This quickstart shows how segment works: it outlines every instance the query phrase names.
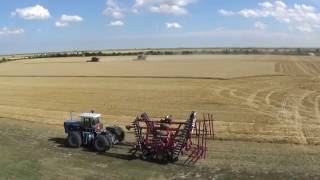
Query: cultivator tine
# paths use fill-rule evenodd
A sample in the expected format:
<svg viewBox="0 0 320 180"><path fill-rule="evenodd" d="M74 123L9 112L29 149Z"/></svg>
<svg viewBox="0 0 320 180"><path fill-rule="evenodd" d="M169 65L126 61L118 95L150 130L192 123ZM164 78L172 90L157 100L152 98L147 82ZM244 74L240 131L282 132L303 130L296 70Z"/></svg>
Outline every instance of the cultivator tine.
<svg viewBox="0 0 320 180"><path fill-rule="evenodd" d="M195 164L198 160L203 159L205 159L207 155L207 140L212 138L213 140L214 136L213 121L213 116L210 114L202 114L203 118L202 120L198 120L194 129L195 131L194 136L196 144L193 144L192 150L190 150L190 153L184 163L184 164L188 165Z"/></svg>
<svg viewBox="0 0 320 180"><path fill-rule="evenodd" d="M178 158L181 153L182 150L186 144L188 139L191 134L192 131L194 127L193 126L194 121L196 117L195 117L196 115L193 111L192 113L188 120L187 120L185 125L182 131L181 132L182 135L179 138L176 145L174 149L174 158Z"/></svg>
<svg viewBox="0 0 320 180"><path fill-rule="evenodd" d="M197 130L198 125L197 127L198 122L196 122L194 127L193 130L195 130L195 134L197 137L198 133L198 128Z"/></svg>
<svg viewBox="0 0 320 180"><path fill-rule="evenodd" d="M211 113L211 127L210 127L212 131L212 138L214 141L215 133L214 135L215 131L214 133L214 127L213 123L214 119L213 120L213 116Z"/></svg>
<svg viewBox="0 0 320 180"><path fill-rule="evenodd" d="M192 127L192 121L190 118L185 125L182 131L181 132L182 135L181 136L178 140L177 145L175 147L173 154L174 154L174 158L177 158L179 156L184 145L188 135L190 127Z"/></svg>
<svg viewBox="0 0 320 180"><path fill-rule="evenodd" d="M203 113L202 115L203 119L197 121L194 130L195 130L194 134L196 139L196 144L194 144L192 150L190 150L190 153L188 157L185 161L185 164L188 165L194 164L200 159L205 159L207 155L207 140L210 139L214 139L214 135L213 116L212 114L207 114Z"/></svg>
<svg viewBox="0 0 320 180"><path fill-rule="evenodd" d="M200 142L201 128L201 121L198 121L198 127L199 129L198 130L199 134L197 136L198 144L197 144L199 147Z"/></svg>
<svg viewBox="0 0 320 180"><path fill-rule="evenodd" d="M143 141L141 129L137 118L132 124L133 130L134 128L135 137L137 141L137 145L136 145L137 147L136 148L140 150L141 148L142 150L142 141Z"/></svg>
<svg viewBox="0 0 320 180"><path fill-rule="evenodd" d="M199 149L195 149L195 151L194 149L185 161L184 163L185 165L189 165L193 164L192 165L194 164L200 159L199 154L200 154Z"/></svg>
<svg viewBox="0 0 320 180"><path fill-rule="evenodd" d="M209 116L209 113L208 116L209 122L208 120L209 128L209 135L212 135L213 133L213 129L211 128L212 120L212 116L213 115Z"/></svg>
<svg viewBox="0 0 320 180"><path fill-rule="evenodd" d="M214 137L214 132L213 119L213 115L211 114L203 114L203 118L202 120L198 120L195 126L194 131L196 131L192 134L195 135L197 138L200 135L204 134L205 132L207 135L208 140L210 137L213 141ZM199 129L199 125L200 126L204 123L206 127L205 126L205 130L204 128Z"/></svg>
<svg viewBox="0 0 320 180"><path fill-rule="evenodd" d="M185 161L184 164L188 165L192 165L196 163L199 159L203 158L203 160L206 156L206 145L202 146L198 145L192 150L191 155L190 153L188 157ZM206 144L204 139L203 136L201 139L203 140L200 140L205 142L202 144Z"/></svg>
<svg viewBox="0 0 320 180"><path fill-rule="evenodd" d="M201 135L201 147L205 147L204 146L206 139L204 139L206 133L207 133L205 128L206 122L207 121L203 121L202 125L202 129L203 133Z"/></svg>
<svg viewBox="0 0 320 180"><path fill-rule="evenodd" d="M207 137L208 133L207 128L207 124L205 121L205 124L203 126L205 132L202 138L203 142L204 140L203 148L204 146L204 151L203 158L205 159L206 158L207 148Z"/></svg>

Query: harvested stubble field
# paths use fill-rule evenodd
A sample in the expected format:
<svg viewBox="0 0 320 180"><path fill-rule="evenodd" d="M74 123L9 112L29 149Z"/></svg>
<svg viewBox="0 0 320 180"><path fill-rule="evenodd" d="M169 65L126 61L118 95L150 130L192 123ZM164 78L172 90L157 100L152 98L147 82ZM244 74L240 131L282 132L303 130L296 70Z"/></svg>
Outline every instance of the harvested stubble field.
<svg viewBox="0 0 320 180"><path fill-rule="evenodd" d="M85 62L87 58L64 58L25 60L2 64L0 68L0 84L1 88L0 97L1 105L0 116L49 124L61 124L69 115L70 111L81 112L93 109L104 114L107 123L116 123L125 124L131 121L138 113L146 111L155 116L160 117L168 113L172 114L178 118L184 119L192 109L201 112L209 112L214 114L216 121L217 138L221 139L266 142L281 142L303 144L320 144L320 111L319 106L320 94L319 90L320 58L299 56L221 56L197 55L195 56L150 56L147 61L137 62L131 61L133 57L103 57L100 63L89 63Z"/></svg>
<svg viewBox="0 0 320 180"><path fill-rule="evenodd" d="M191 55L187 56L151 56L145 61L132 61L133 57L103 57L99 63L87 63L88 58L59 58L24 60L0 64L0 122L12 118L16 124L33 122L40 127L52 127L52 131L59 137L64 137L62 130L62 122L69 117L70 110L78 113L93 110L104 114L104 124L116 124L125 125L131 122L134 117L140 113L147 112L153 117L161 117L166 114L170 114L179 119L185 119L192 110L211 113L215 116L216 137L221 140L243 141L243 143L235 142L217 142L211 145L210 158L201 164L200 168L209 168L211 172L220 173L224 179L229 176L243 174L244 178L261 176L265 178L282 176L289 177L292 171L299 174L296 178L307 177L318 174L313 169L320 166L317 154L319 147L313 145L320 145L320 58L308 56L236 55ZM300 145L271 145L270 142L275 143L298 144ZM228 170L217 169L213 170L212 166L218 167L222 166ZM248 142L267 142L267 144L257 144ZM292 152L296 157L291 160ZM273 160L265 160L272 156ZM54 145L48 145L49 150ZM215 154L215 148L220 152ZM190 178L198 176L194 174Z"/></svg>

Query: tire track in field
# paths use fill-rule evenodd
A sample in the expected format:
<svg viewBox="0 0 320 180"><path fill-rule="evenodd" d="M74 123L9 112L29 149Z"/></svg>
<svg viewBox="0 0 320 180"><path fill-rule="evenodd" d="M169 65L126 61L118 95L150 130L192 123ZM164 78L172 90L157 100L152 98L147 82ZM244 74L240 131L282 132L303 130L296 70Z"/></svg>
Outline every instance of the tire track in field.
<svg viewBox="0 0 320 180"><path fill-rule="evenodd" d="M251 110L253 114L258 113L266 115L275 120L272 125L268 126L268 130L274 138L283 137L285 141L289 143L310 144L315 144L320 142L320 137L317 136L319 127L320 113L320 93L307 87L307 86L294 83L289 85L281 84L275 89L271 87L270 88L257 84L257 87L253 86L249 82L244 85L234 86L229 86L218 93L224 97L235 100L241 105L245 105ZM299 58L297 59L291 59L285 62L281 62L275 65L275 71L291 76L309 78L319 78L320 72L320 62L308 61ZM248 136L255 137L254 132ZM275 130L273 133L273 127Z"/></svg>
<svg viewBox="0 0 320 180"><path fill-rule="evenodd" d="M283 137L285 141L289 143L310 144L316 144L320 142L320 138L318 134L320 115L320 93L314 90L314 85L309 90L307 85L303 84L292 83L289 86L281 83L277 89L263 87L264 83L256 87L249 83L245 83L238 86L229 86L220 91L219 94L230 99L235 99L239 104L248 106L253 112L264 114L276 120L271 123L274 123L267 128L274 138ZM290 76L301 77L313 80L319 79L320 71L320 62L308 61L301 59L290 59L289 61L276 64L275 69L276 71L281 72ZM254 132L248 136L255 137ZM274 127L276 131L272 132ZM311 81L306 84L312 83Z"/></svg>
<svg viewBox="0 0 320 180"><path fill-rule="evenodd" d="M275 64L275 72L281 72L281 65L283 65L279 62L278 62L276 63Z"/></svg>
<svg viewBox="0 0 320 180"><path fill-rule="evenodd" d="M235 100L241 102L246 102L244 103L239 103L246 105L252 111L254 111L260 114L263 114L268 116L275 117L274 112L274 111L278 109L278 108L274 106L269 104L269 105L265 103L264 97L259 97L258 93L273 91L274 94L276 91L269 87L267 88L257 90L253 92L248 92L244 90L241 90L241 88L235 87L228 88L224 87L223 90L221 90L217 91L221 94L217 94L221 97L227 98L231 100ZM238 94L242 94L243 95L238 95ZM267 110L270 109L272 110Z"/></svg>
<svg viewBox="0 0 320 180"><path fill-rule="evenodd" d="M270 97L277 91L273 90L271 91L266 95L265 100L266 104L269 105L270 105Z"/></svg>
<svg viewBox="0 0 320 180"><path fill-rule="evenodd" d="M277 92L282 92L279 90L273 90L275 89L271 87L267 87L267 88L260 89L255 91L248 95L247 99L246 97L247 105L249 105L254 111L262 113L267 114L270 116L275 117L274 112L278 110L279 108L274 105L271 105L270 103L270 99L271 95ZM265 96L263 95L266 94Z"/></svg>
<svg viewBox="0 0 320 180"><path fill-rule="evenodd" d="M244 104L251 108L251 110L257 111L261 112L265 114L271 115L280 110L282 112L286 112L288 108L294 108L298 103L294 103L291 101L286 99L290 98L303 96L301 101L304 101L307 97L308 96L314 92L307 91L307 95L301 94L302 92L297 94L297 93L286 95L289 91L295 92L295 89L290 88L286 89L280 89L276 90L273 88L266 88L257 90L253 92L247 92L235 87L229 88L225 87L221 87L220 89L215 92L221 97L232 99L242 102L246 102ZM282 93L280 92L284 92L284 97L285 98L280 101L276 100L272 100L272 96L277 93ZM299 108L300 106L299 111L307 113L310 113L311 111L304 107L303 103L299 103ZM263 95L259 95L259 93L263 93ZM275 102L273 103L275 104L271 104L271 101ZM291 103L287 104L288 100ZM279 105L277 105L277 102L279 102ZM276 115L272 115L275 116L276 118ZM238 95L241 94L243 95ZM289 96L291 97L286 97Z"/></svg>
<svg viewBox="0 0 320 180"><path fill-rule="evenodd" d="M287 122L289 122L291 121L288 121L289 117L289 110L287 108L288 98L286 95L281 102L281 109L278 111L277 118L279 122L283 121L283 120Z"/></svg>
<svg viewBox="0 0 320 180"><path fill-rule="evenodd" d="M303 128L301 119L303 118L300 114L299 109L300 105L298 102L303 100L307 94L303 96L298 100L294 94L289 94L284 96L283 100L281 102L281 106L279 107L274 106L267 102L271 100L265 100L269 98L275 93L279 90L274 90L271 88L267 88L256 90L252 92L240 92L243 91L239 88L232 87L226 90L224 95L228 95L228 97L242 101L246 101L245 105L249 107L250 110L260 114L268 115L272 119L277 119L279 125L284 124L289 126L292 126L292 130L283 134L280 132L275 132L272 136L276 137L287 136L291 139L296 139L297 141L292 142L303 144L308 144L306 136ZM253 131L249 136L255 136ZM272 133L272 125L269 129ZM278 114L274 113L280 110ZM292 132L297 132L294 134L292 136ZM290 140L287 142L291 142Z"/></svg>
<svg viewBox="0 0 320 180"><path fill-rule="evenodd" d="M295 60L294 61L295 64L305 75L310 76L314 76L314 74L313 70L309 67L308 67L306 63L301 61Z"/></svg>
<svg viewBox="0 0 320 180"><path fill-rule="evenodd" d="M289 143L310 144L316 143L320 141L320 137L317 137L316 132L318 126L317 122L313 123L315 119L320 119L320 95L317 91L304 89L298 89L295 84L291 87L283 86L277 87L277 89L273 88L274 86L257 89L264 86L258 85L253 89L246 86L236 86L232 85L228 86L219 86L215 92L216 94L233 102L232 104L239 104L243 110L243 106L247 106L248 110L252 111L253 118L257 114L261 114L270 117L265 119L268 126L267 131L272 132L275 127L275 131L272 136L276 139L278 137L283 137L285 141ZM254 138L255 134L259 134L260 132L250 132L248 138ZM264 123L260 121L256 121L248 116L249 120L255 123ZM273 122L269 125L269 118ZM310 125L316 125L312 127L310 130ZM232 113L237 114L237 111Z"/></svg>
<svg viewBox="0 0 320 180"><path fill-rule="evenodd" d="M318 62L315 62L315 60L313 61L303 62L301 63L305 63L305 64L308 68L310 71L311 73L312 71L313 76L318 77L320 74L320 67Z"/></svg>
<svg viewBox="0 0 320 180"><path fill-rule="evenodd" d="M301 107L303 107L303 102L306 98L307 97L313 93L315 92L313 91L308 91L303 94L303 95L298 98L298 102L296 104L294 108L294 112L295 116L294 115L295 122L297 126L301 133L300 132L302 143L305 144L309 144L307 135L306 134L307 129L304 128L303 120L306 119L300 113Z"/></svg>
<svg viewBox="0 0 320 180"><path fill-rule="evenodd" d="M306 91L296 92L292 90L293 93L285 95L280 104L280 108L270 103L271 99L270 97L275 93L280 91L270 89L266 88L262 90L258 90L251 93L252 94L248 93L244 96L239 96L237 92L240 89L231 88L233 89L229 89L229 95L230 97L242 100L246 99L248 103L247 104L251 110L268 115L272 117L273 115L277 119L280 124L291 126L295 129L296 135L290 135L291 133L289 132L288 136L292 136L297 138L300 144L309 144L308 139L306 132L308 129L304 128L303 121L308 118L300 114L300 112L310 113L310 111L304 109L303 101L315 91ZM266 92L266 96L262 96L257 95L261 92ZM291 90L283 90L284 93ZM280 112L275 115L275 114L276 111ZM319 115L320 118L320 111L318 111Z"/></svg>
<svg viewBox="0 0 320 180"><path fill-rule="evenodd" d="M281 102L281 108L278 114L277 118L280 124L283 124L287 126L292 126L292 128L294 128L297 133L296 135L300 144L308 144L307 139L302 126L301 121L302 118L299 112L299 99L303 99L303 97L298 98L291 94L292 95L285 96ZM289 137L293 135L291 135L286 132L284 135Z"/></svg>
<svg viewBox="0 0 320 180"><path fill-rule="evenodd" d="M309 92L308 96L305 97L301 103L301 105L300 112L304 113L304 117L310 122L314 121L319 118L320 114L317 110L316 107L320 105L316 104L319 102L319 92L315 91L309 91ZM319 117L318 115L317 113L319 113Z"/></svg>
<svg viewBox="0 0 320 180"><path fill-rule="evenodd" d="M279 121L281 121L285 123L294 123L294 125L296 129L299 134L298 136L300 145L301 144L311 144L313 143L309 141L309 130L307 125L309 125L311 121L315 118L302 115L301 112L302 112L306 114L312 114L313 117L315 113L308 109L312 108L310 107L306 107L303 102L305 101L316 92L314 91L305 91L300 93L290 95L283 99L280 113L284 114L277 117L279 117Z"/></svg>
<svg viewBox="0 0 320 180"><path fill-rule="evenodd" d="M250 95L249 96L246 100L248 105L254 108L258 108L258 106L255 102L256 98L257 98L257 94L260 92L265 91L263 90L258 90L254 92Z"/></svg>
<svg viewBox="0 0 320 180"><path fill-rule="evenodd" d="M315 112L315 118L316 118L320 120L320 117L319 104L320 95L317 95L315 99L315 104L314 108Z"/></svg>
<svg viewBox="0 0 320 180"><path fill-rule="evenodd" d="M280 62L280 67L283 66L283 68L277 68L278 65L276 65L275 69L279 69L282 73L295 76L300 75L313 77L317 76L317 78L320 74L320 67L319 62L315 62L312 60L303 60L300 58L293 58L291 59L290 59L286 62Z"/></svg>
<svg viewBox="0 0 320 180"><path fill-rule="evenodd" d="M304 111L305 115L300 119L301 121L299 122L301 126L307 140L308 144L314 144L318 142L320 137L314 136L315 132L316 133L316 135L318 130L314 130L318 128L319 128L319 123L313 123L318 121L320 117L319 106L319 100L320 96L318 92L316 91L309 91L304 94L305 95L303 99L299 102L301 106L301 107L305 109ZM309 105L309 106L304 105L304 101L305 103L306 101L310 103ZM310 104L311 99L313 100Z"/></svg>

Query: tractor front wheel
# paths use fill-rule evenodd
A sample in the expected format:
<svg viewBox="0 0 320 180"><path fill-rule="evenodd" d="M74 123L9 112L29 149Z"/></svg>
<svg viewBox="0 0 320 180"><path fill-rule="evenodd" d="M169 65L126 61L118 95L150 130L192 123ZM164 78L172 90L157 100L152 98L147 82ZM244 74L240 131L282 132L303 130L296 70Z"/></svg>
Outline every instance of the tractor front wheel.
<svg viewBox="0 0 320 180"><path fill-rule="evenodd" d="M77 132L70 132L68 135L68 146L74 148L79 148L81 145L81 137L79 133Z"/></svg>
<svg viewBox="0 0 320 180"><path fill-rule="evenodd" d="M98 135L95 140L94 143L94 147L96 150L96 151L100 152L104 152L108 151L111 147L111 140L108 136L102 135Z"/></svg>

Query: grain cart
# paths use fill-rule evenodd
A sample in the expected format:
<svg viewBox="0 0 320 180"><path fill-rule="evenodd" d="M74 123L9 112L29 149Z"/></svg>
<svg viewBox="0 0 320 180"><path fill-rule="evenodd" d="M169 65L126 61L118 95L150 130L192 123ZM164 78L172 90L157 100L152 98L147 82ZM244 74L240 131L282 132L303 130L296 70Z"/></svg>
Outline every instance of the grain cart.
<svg viewBox="0 0 320 180"><path fill-rule="evenodd" d="M119 143L123 141L125 136L124 132L121 128L116 126L103 128L103 124L100 122L101 114L95 113L93 111L89 113L84 113L80 115L80 120L73 120L71 115L71 120L65 121L64 124L65 133L68 133L67 142L68 146L73 148L77 148L81 146L88 147L94 147L95 150L99 152L103 152L107 151L114 145Z"/></svg>
<svg viewBox="0 0 320 180"><path fill-rule="evenodd" d="M178 160L180 155L186 155L185 164L195 164L199 159L203 159L206 157L207 147L207 139L214 139L213 119L212 115L204 114L202 120L197 119L197 112L192 112L187 120L184 122L173 120L171 116L167 116L159 121L151 120L148 115L144 113L136 118L132 123L133 124L125 127L129 130L133 129L137 141L131 151L133 155L139 154L142 159L147 160L155 161L163 163L174 162Z"/></svg>

